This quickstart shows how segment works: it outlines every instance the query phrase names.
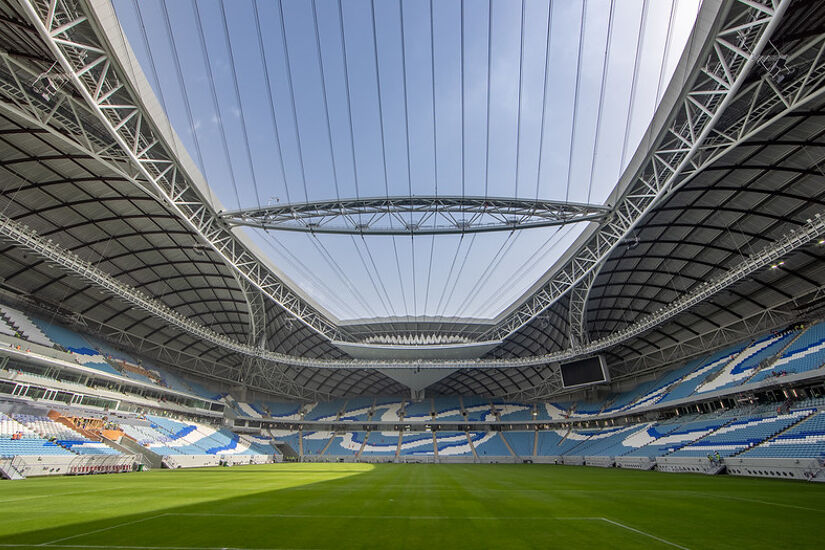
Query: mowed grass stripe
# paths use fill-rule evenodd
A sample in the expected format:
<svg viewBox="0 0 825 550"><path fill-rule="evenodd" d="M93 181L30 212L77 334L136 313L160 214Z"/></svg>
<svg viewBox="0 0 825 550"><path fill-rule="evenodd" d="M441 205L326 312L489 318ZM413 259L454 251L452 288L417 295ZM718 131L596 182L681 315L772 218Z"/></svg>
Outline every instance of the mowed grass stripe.
<svg viewBox="0 0 825 550"><path fill-rule="evenodd" d="M546 465L437 465L285 464L217 469L163 471L78 478L34 479L0 484L4 501L37 496L45 497L4 505L0 520L0 546L20 548L50 543L49 547L187 549L236 548L240 549L427 548L637 548L641 547L718 548L782 547L818 548L824 535L822 515L825 487L800 482Z"/></svg>

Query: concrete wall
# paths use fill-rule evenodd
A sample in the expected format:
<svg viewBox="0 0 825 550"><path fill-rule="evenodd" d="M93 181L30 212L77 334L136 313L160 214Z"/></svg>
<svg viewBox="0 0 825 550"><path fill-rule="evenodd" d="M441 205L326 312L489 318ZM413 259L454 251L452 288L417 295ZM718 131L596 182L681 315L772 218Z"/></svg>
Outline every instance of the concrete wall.
<svg viewBox="0 0 825 550"><path fill-rule="evenodd" d="M12 459L6 459L2 462L12 464L15 469L27 477L31 477L55 475L80 475L98 473L110 473L131 471L136 460L134 455L81 455L79 456L19 456Z"/></svg>
<svg viewBox="0 0 825 550"><path fill-rule="evenodd" d="M811 458L790 458L786 459L770 458L738 458L734 457L723 460L727 467L727 473L740 476L767 477L785 479L792 479L825 482L825 465L817 459Z"/></svg>
<svg viewBox="0 0 825 550"><path fill-rule="evenodd" d="M176 456L165 456L162 461L163 467L171 469L184 468L212 467L221 465L222 461L233 465L264 464L276 462L272 456L256 455L178 455Z"/></svg>

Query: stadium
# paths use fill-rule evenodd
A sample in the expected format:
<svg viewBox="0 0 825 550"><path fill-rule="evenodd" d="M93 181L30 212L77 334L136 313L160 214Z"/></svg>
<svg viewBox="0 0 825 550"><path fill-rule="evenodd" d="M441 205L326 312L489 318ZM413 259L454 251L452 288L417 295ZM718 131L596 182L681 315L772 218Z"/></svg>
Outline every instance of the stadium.
<svg viewBox="0 0 825 550"><path fill-rule="evenodd" d="M247 0L2 0L0 12L0 548L234 549L431 548L820 548L825 531L825 157L825 4L811 0Z"/></svg>

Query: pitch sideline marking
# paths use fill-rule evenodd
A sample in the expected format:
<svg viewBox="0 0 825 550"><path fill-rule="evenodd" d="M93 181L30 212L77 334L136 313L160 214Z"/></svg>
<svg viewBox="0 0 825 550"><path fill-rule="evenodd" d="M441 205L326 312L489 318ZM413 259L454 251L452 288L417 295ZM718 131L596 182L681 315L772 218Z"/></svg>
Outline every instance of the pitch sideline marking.
<svg viewBox="0 0 825 550"><path fill-rule="evenodd" d="M600 519L605 522L645 536L658 541L665 544L678 548L682 550L689 550L688 548L651 534L646 532L621 523L610 519L605 517L601 517Z"/></svg>
<svg viewBox="0 0 825 550"><path fill-rule="evenodd" d="M56 543L106 531L155 519L165 516L166 514L160 514L147 517L102 528L86 532L65 537L42 543L33 546L50 546Z"/></svg>
<svg viewBox="0 0 825 550"><path fill-rule="evenodd" d="M95 489L84 491L79 491L56 494L52 494L34 495L16 498L6 499L0 500L0 503L7 503L43 498L50 498L85 494L123 489L126 486L120 486L116 487L110 487Z"/></svg>
<svg viewBox="0 0 825 550"><path fill-rule="evenodd" d="M460 517L444 516L398 516L328 515L296 514L240 514L218 513L164 513L65 537L34 545L30 544L0 544L0 547L9 548L41 547L64 548L113 548L125 550L292 550L283 548L260 548L224 547L138 546L62 545L57 543L126 526L169 516L198 517L257 517L323 519L393 519L416 520L489 520L493 519L506 520L518 520L601 521L630 531L682 550L689 550L688 548L672 542L652 534L605 517L562 517L540 516L500 516L496 517L488 516L464 516Z"/></svg>
<svg viewBox="0 0 825 550"><path fill-rule="evenodd" d="M604 517L568 517L534 516L465 516L458 517L450 516L403 516L395 515L391 516L337 515L291 514L253 514L209 513L170 513L169 516L202 517L249 517L258 518L333 519L383 519L390 520L394 519L413 520L488 520L562 520L601 521L628 530L682 550L689 550L688 548L646 532Z"/></svg>
<svg viewBox="0 0 825 550"><path fill-rule="evenodd" d="M720 494L715 496L732 500L736 500L746 502L751 502L773 506L777 506L798 509L817 512L821 513L825 513L825 510L821 509L811 508L797 505L753 499Z"/></svg>
<svg viewBox="0 0 825 550"><path fill-rule="evenodd" d="M227 517L250 518L273 518L296 519L352 519L411 520L538 520L573 520L602 521L602 517L564 517L542 516L418 516L396 515L336 515L314 514L252 514L230 513L196 513L172 512L164 515L171 516L194 517Z"/></svg>
<svg viewBox="0 0 825 550"><path fill-rule="evenodd" d="M50 544L47 548L82 549L106 549L129 550L320 550L309 548L286 548L264 547L244 548L246 547L227 547L223 546L217 547L200 547L178 546L155 546L93 545ZM41 545L21 544L17 544L0 544L0 548L35 548Z"/></svg>
<svg viewBox="0 0 825 550"><path fill-rule="evenodd" d="M81 495L100 492L128 489L132 487L130 484L118 484L120 485L82 491L78 491L55 494L32 495L7 499L0 499L0 503L8 503L35 499L44 498L51 498L68 496ZM159 486L154 489L175 489L198 490L214 490L218 489L225 490L223 486L192 487L184 486Z"/></svg>

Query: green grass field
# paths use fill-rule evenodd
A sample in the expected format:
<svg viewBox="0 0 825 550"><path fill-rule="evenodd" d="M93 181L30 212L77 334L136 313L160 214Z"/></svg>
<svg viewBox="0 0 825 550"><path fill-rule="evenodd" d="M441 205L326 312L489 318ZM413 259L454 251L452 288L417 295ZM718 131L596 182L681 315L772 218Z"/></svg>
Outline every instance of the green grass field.
<svg viewBox="0 0 825 550"><path fill-rule="evenodd" d="M825 486L788 481L544 465L435 465L283 464L216 469L186 470L0 482L0 547L184 549L492 548L763 548L790 549L825 547Z"/></svg>

